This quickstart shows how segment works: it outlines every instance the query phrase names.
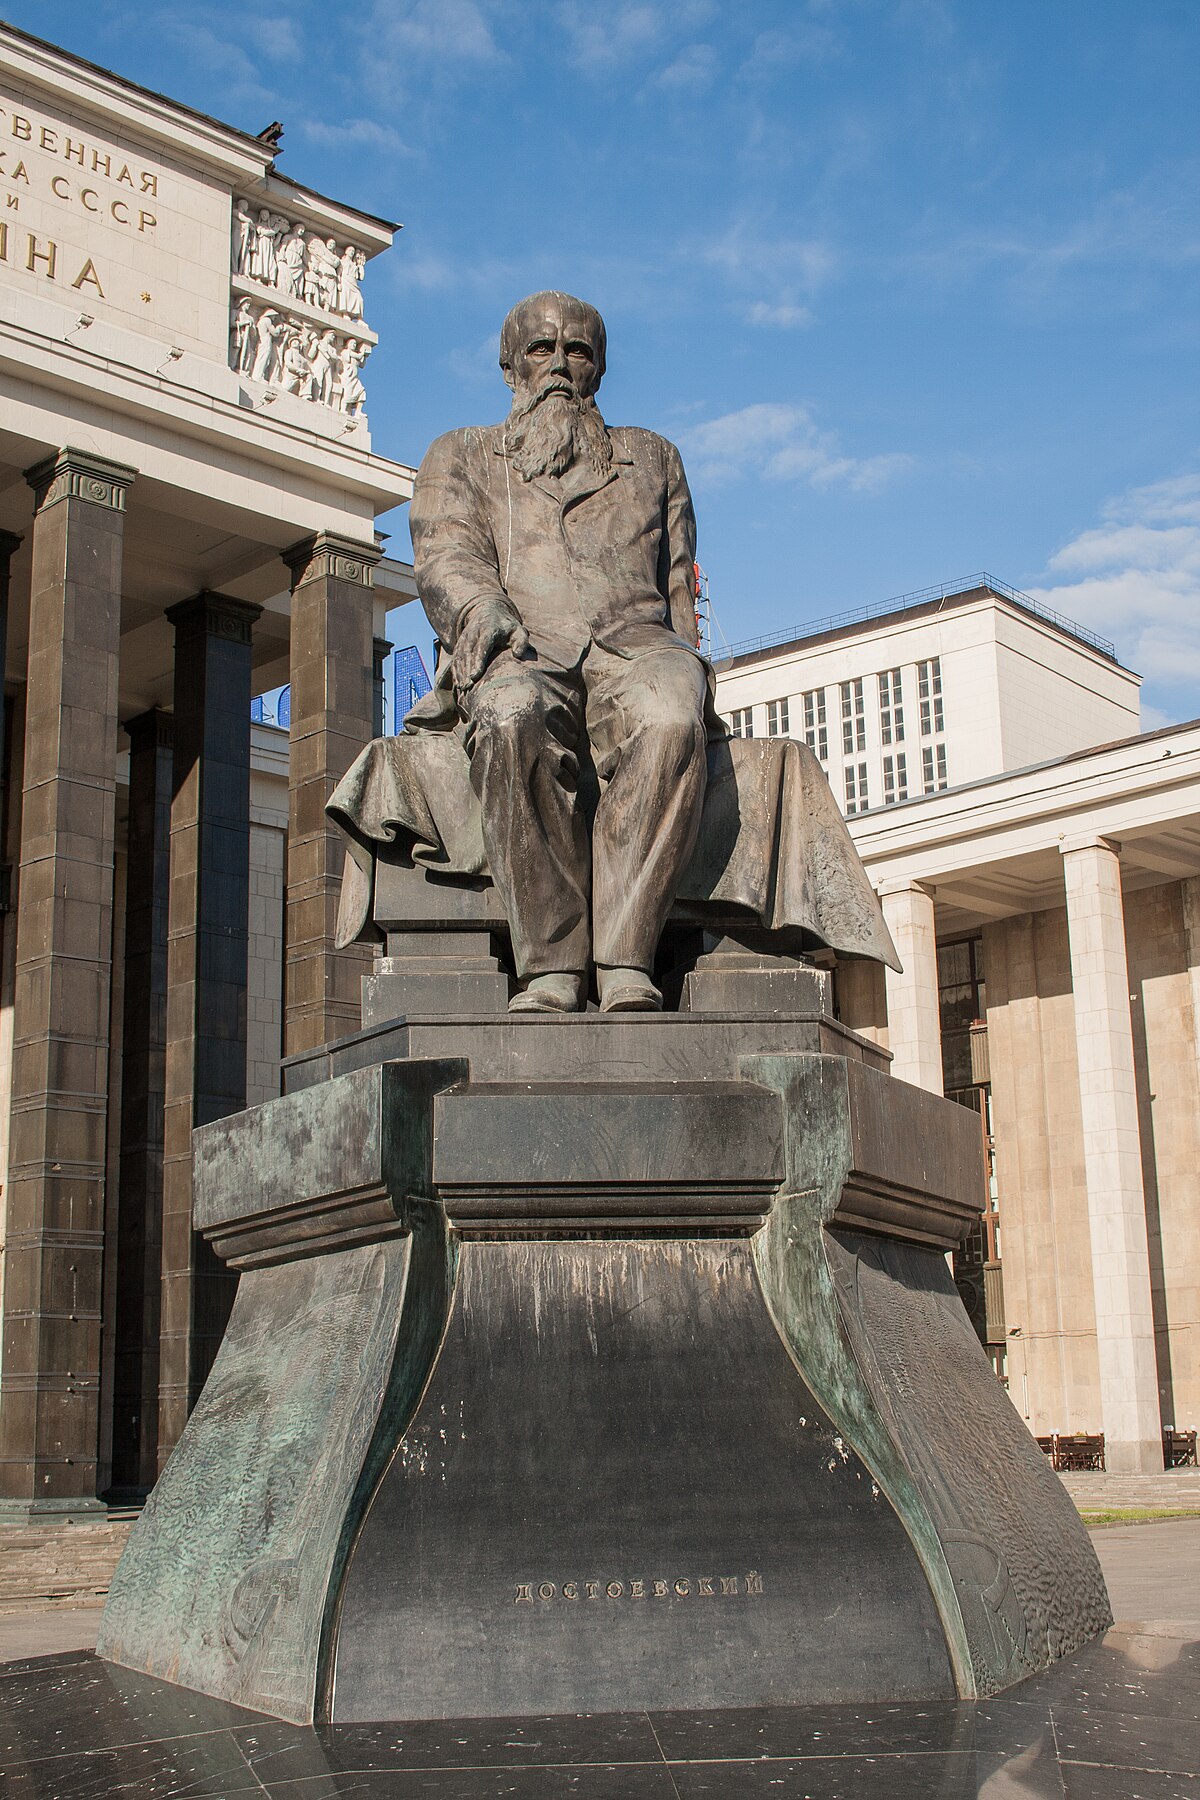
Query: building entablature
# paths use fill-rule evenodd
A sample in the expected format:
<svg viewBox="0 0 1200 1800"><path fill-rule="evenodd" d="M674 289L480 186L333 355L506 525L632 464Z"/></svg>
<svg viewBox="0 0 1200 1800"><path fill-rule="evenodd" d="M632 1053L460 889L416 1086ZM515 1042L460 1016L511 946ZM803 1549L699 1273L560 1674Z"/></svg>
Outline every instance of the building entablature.
<svg viewBox="0 0 1200 1800"><path fill-rule="evenodd" d="M195 396L200 409L237 418L246 452L271 457L280 443L265 421L284 420L307 439L370 450L363 368L378 340L365 319L361 283L368 261L391 245L396 225L316 193L274 171L274 147L0 25L0 275L5 317L20 333L17 357L62 393L99 387L105 404L136 413L149 398L136 388L136 373L164 378ZM83 348L105 364L99 385L94 364L73 354ZM60 423L44 435L47 448L62 442Z"/></svg>
<svg viewBox="0 0 1200 1800"><path fill-rule="evenodd" d="M1062 855L1071 845L1102 839L1119 847L1123 882L1127 890L1200 875L1200 722L1193 721L858 816L847 822L875 886L917 882L935 897L941 932L975 928L981 921L1063 905Z"/></svg>

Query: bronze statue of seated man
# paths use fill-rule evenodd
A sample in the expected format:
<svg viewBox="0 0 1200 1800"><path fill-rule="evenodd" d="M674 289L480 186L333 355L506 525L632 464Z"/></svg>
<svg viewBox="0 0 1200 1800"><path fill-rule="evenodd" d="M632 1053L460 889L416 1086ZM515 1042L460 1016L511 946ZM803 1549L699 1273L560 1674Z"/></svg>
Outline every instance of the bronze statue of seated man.
<svg viewBox="0 0 1200 1800"><path fill-rule="evenodd" d="M695 609L695 518L679 451L650 430L606 425L594 400L605 369L606 334L598 311L570 295L547 292L525 299L508 314L500 336L500 363L514 400L503 425L453 430L432 444L417 474L410 515L417 589L442 650L434 692L409 713L402 735L373 744L340 784L329 808L351 837L340 939L369 931L373 859L386 844L446 874L491 875L508 921L517 983L512 1010L570 1012L584 1008L593 966L601 1011L657 1010L663 1002L651 974L665 922L676 898L732 903L761 924L791 929L847 953L895 959L879 910L815 759L801 744L729 741L713 707L714 675L699 649Z"/></svg>

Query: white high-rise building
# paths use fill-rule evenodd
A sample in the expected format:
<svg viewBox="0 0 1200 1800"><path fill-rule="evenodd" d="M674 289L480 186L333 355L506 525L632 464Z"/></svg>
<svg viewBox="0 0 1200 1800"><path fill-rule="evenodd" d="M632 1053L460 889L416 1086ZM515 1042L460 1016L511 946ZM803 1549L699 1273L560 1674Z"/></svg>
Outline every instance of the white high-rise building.
<svg viewBox="0 0 1200 1800"><path fill-rule="evenodd" d="M716 659L718 708L736 735L804 738L819 758L846 815L942 791L1138 732L1140 678L1119 664L1112 644L989 576L981 575L820 622L799 635L736 644Z"/></svg>

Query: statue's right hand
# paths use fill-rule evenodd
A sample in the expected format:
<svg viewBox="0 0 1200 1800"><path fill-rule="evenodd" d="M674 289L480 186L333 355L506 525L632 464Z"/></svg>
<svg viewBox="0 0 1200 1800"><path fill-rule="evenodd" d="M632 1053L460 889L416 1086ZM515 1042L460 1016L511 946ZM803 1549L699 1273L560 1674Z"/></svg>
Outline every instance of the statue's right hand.
<svg viewBox="0 0 1200 1800"><path fill-rule="evenodd" d="M502 599L480 600L468 609L462 621L452 654L453 681L457 692L464 693L480 679L495 656L507 646L520 659L528 652L530 639L516 611Z"/></svg>

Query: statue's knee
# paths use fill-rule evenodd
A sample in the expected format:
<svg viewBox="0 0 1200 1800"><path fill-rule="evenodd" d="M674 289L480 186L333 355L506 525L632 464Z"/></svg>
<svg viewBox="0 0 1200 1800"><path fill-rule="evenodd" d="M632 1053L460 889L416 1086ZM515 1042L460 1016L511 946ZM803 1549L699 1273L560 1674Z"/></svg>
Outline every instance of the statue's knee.
<svg viewBox="0 0 1200 1800"><path fill-rule="evenodd" d="M472 724L476 735L518 740L532 733L544 731L545 711L536 689L531 684L506 683L497 685L478 695L472 710Z"/></svg>

